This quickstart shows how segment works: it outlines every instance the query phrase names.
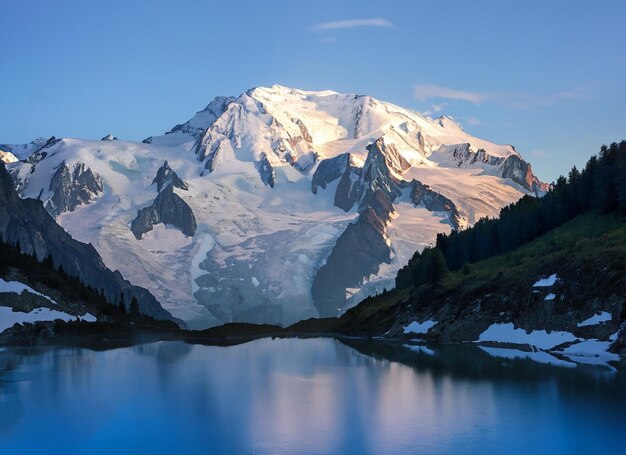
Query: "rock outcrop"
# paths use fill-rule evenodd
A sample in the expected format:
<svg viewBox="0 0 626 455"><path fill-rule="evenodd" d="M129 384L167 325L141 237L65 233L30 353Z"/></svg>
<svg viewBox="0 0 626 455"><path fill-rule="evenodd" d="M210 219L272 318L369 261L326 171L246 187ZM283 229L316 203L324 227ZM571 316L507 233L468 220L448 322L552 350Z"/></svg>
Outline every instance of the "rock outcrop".
<svg viewBox="0 0 626 455"><path fill-rule="evenodd" d="M518 156L516 155L510 155L499 164L500 174L503 178L509 178L537 196L542 196L548 191L549 185L539 181L539 179L533 174L531 165Z"/></svg>
<svg viewBox="0 0 626 455"><path fill-rule="evenodd" d="M533 174L531 165L524 160L517 154L512 154L505 157L497 157L489 155L484 149L479 149L475 152L471 150L469 143L442 146L440 152L452 154L451 155L458 167L472 167L476 165L482 165L491 170L494 174L504 178L508 178L521 186L526 190L538 196L544 195L549 188L548 184L542 182Z"/></svg>
<svg viewBox="0 0 626 455"><path fill-rule="evenodd" d="M342 175L337 187L334 199L334 205L337 207L342 209L347 212L353 207L357 200L358 196L357 192L358 184L361 174L361 168L353 164L350 160L349 163Z"/></svg>
<svg viewBox="0 0 626 455"><path fill-rule="evenodd" d="M381 263L390 263L391 251L385 237L386 222L372 208L368 208L359 215L358 221L349 225L337 240L335 245L326 262L318 271L315 276L312 287L312 297L321 317L337 316L338 310L343 310L346 303L346 289L361 286L364 278L378 272Z"/></svg>
<svg viewBox="0 0 626 455"><path fill-rule="evenodd" d="M155 225L161 223L174 226L180 229L182 233L188 236L193 236L197 227L196 219L190 206L179 196L173 190L173 186L170 184L161 191L150 206L144 208L138 211L137 217L131 223L131 230L138 240L142 238L143 234L152 230Z"/></svg>
<svg viewBox="0 0 626 455"><path fill-rule="evenodd" d="M429 186L422 183L417 180L413 180L410 184L411 191L410 196L411 202L416 206L422 206L428 210L434 212L445 212L449 214L448 221L455 230L458 230L460 226L460 220L461 218L456 206L450 199L437 192L433 191Z"/></svg>
<svg viewBox="0 0 626 455"><path fill-rule="evenodd" d="M266 154L262 153L259 161L257 164L260 177L264 184L269 186L273 188L275 184L275 173L274 169L270 163Z"/></svg>
<svg viewBox="0 0 626 455"><path fill-rule="evenodd" d="M359 203L359 211L369 206L377 191L381 191L391 203L402 193L399 180L393 176L391 170L396 165L401 165L401 161L395 159L400 155L394 156L395 147L392 148L386 145L383 138L379 138L367 147L368 153L366 160L361 173L361 177L358 183L357 195Z"/></svg>
<svg viewBox="0 0 626 455"><path fill-rule="evenodd" d="M157 191L160 192L165 187L169 185L184 190L188 190L188 185L181 179L178 176L171 168L166 160L163 165L159 169L155 177L152 182L152 184L157 184Z"/></svg>
<svg viewBox="0 0 626 455"><path fill-rule="evenodd" d="M353 160L351 153L343 153L338 156L320 161L320 162L312 177L311 184L311 189L313 194L317 194L319 188L326 189L326 186L330 183L341 177Z"/></svg>
<svg viewBox="0 0 626 455"><path fill-rule="evenodd" d="M164 310L148 290L131 284L117 271L113 272L105 266L99 254L92 245L76 241L60 227L45 209L40 201L32 199L21 199L14 188L12 180L2 163L0 163L0 235L5 241L18 245L23 253L36 256L40 261L50 255L55 265L60 266L69 274L77 277L85 284L101 291L109 301L116 302L123 293L126 302L130 302L133 297L137 298L141 312L157 319L173 320L171 314Z"/></svg>
<svg viewBox="0 0 626 455"><path fill-rule="evenodd" d="M325 189L327 185L340 178L334 197L334 205L346 211L351 210L357 199L357 187L356 183L360 180L361 168L356 165L354 158L351 153L343 153L333 158L322 160L319 164L312 177L311 189L314 194L317 194L319 188Z"/></svg>
<svg viewBox="0 0 626 455"><path fill-rule="evenodd" d="M391 159L384 153L390 151L382 138L367 146L368 155L357 182L351 178L350 156L343 157L344 162L328 162L326 171L321 170L318 180L320 187L326 181L325 177L332 178L343 168L343 174L336 194L347 195L346 201L350 203L349 210L357 199L359 203L359 216L356 222L349 225L337 240L325 264L320 267L315 275L312 287L312 297L321 317L335 316L338 310L344 308L346 303L346 289L360 287L368 276L377 273L382 263L389 263L391 259L391 246L386 234L387 225L394 211L393 202L403 191L388 167L394 162L393 149ZM354 197L351 202L351 193Z"/></svg>
<svg viewBox="0 0 626 455"><path fill-rule="evenodd" d="M100 193L103 191L102 179L83 163L75 163L72 172L65 163L58 167L50 182L49 189L52 193L45 206L48 211L51 215L56 216L67 211L72 211L82 204L87 204Z"/></svg>

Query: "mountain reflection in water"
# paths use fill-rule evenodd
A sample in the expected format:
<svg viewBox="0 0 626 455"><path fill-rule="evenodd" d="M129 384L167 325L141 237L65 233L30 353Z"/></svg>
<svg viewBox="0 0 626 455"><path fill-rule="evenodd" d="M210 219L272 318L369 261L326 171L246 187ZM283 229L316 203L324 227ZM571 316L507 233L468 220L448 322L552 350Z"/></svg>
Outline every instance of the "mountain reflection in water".
<svg viewBox="0 0 626 455"><path fill-rule="evenodd" d="M0 444L2 454L45 453L219 453L612 453L623 451L622 431L626 428L626 380L623 373L595 367L562 368L522 359L500 359L472 346L430 346L426 348L407 347L400 344L354 340L318 339L266 339L229 347L191 345L180 342L163 342L99 352L75 348L3 349L0 353Z"/></svg>

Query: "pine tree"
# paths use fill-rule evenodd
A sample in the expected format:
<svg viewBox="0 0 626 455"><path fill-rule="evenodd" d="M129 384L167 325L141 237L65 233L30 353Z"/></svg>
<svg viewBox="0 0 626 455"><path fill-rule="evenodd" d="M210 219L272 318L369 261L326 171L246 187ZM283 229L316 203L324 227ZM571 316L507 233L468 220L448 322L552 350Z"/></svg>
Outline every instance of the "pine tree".
<svg viewBox="0 0 626 455"><path fill-rule="evenodd" d="M139 306L137 299L133 296L131 300L130 307L130 315L134 317L136 317L140 315L140 311Z"/></svg>
<svg viewBox="0 0 626 455"><path fill-rule="evenodd" d="M118 306L119 311L120 315L126 315L126 306L124 300L124 296L123 291L120 295L120 300Z"/></svg>
<svg viewBox="0 0 626 455"><path fill-rule="evenodd" d="M465 264L481 260L514 250L570 220L582 213L597 210L604 212L618 211L621 215L626 215L626 140L609 146L602 146L599 154L591 157L581 172L574 166L567 177L560 176L545 196L541 198L526 196L501 210L499 219L489 220L480 220L473 227L463 231L437 235L436 247L425 249L421 255L417 253L412 257L408 264L399 271L396 281L397 288L417 286L427 283L437 285L449 270L460 270Z"/></svg>
<svg viewBox="0 0 626 455"><path fill-rule="evenodd" d="M430 283L435 286L439 285L449 272L448 268L446 264L445 259L440 249L435 248L430 251L432 251L430 259L431 263Z"/></svg>

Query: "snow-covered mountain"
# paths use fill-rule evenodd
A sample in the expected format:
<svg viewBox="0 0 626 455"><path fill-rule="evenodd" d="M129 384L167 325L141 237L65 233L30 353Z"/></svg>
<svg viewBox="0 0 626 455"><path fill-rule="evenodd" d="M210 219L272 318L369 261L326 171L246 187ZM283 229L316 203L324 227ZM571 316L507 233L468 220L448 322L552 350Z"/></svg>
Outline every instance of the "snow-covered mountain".
<svg viewBox="0 0 626 455"><path fill-rule="evenodd" d="M186 123L175 126L169 133L148 138L141 143L118 140L110 134L97 141L62 138L40 139L23 146L0 145L0 149L21 159L7 165L23 198L39 198L60 224L77 239L94 245L110 268L117 269L135 284L148 288L167 310L196 328L234 321L289 323L308 317L335 315L368 295L391 286L396 272L416 251L433 242L438 232L462 229L484 216L496 216L501 208L527 194L542 194L548 188L534 177L530 165L509 145L499 145L471 136L449 117L430 118L368 96L299 90L276 86L251 89L237 97L218 97Z"/></svg>

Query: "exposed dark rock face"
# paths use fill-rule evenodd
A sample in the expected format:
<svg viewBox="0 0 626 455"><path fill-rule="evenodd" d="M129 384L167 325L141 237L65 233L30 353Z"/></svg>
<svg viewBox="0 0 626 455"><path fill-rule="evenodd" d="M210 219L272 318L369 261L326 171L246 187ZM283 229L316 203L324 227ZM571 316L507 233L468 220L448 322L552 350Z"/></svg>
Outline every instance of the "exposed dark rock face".
<svg viewBox="0 0 626 455"><path fill-rule="evenodd" d="M301 134L301 138L308 143L312 143L312 138L307 128L304 123L300 119L296 118L293 122L299 127Z"/></svg>
<svg viewBox="0 0 626 455"><path fill-rule="evenodd" d="M395 211L392 201L389 196L380 189L377 189L373 192L368 192L362 201L362 205L370 209L374 210L378 217L386 223L390 220L390 215Z"/></svg>
<svg viewBox="0 0 626 455"><path fill-rule="evenodd" d="M76 163L71 173L65 162L57 169L50 182L49 190L53 192L46 204L46 208L51 215L55 216L67 211L73 211L78 206L82 204L87 204L100 193L103 191L102 181L99 175L94 173L82 163Z"/></svg>
<svg viewBox="0 0 626 455"><path fill-rule="evenodd" d="M347 212L353 207L357 200L358 196L357 192L358 188L358 184L361 174L361 169L352 163L352 160L349 160L348 164L338 184L334 199L334 205L337 207L342 209Z"/></svg>
<svg viewBox="0 0 626 455"><path fill-rule="evenodd" d="M375 105L374 99L372 97L365 95L356 95L354 99L359 99L360 103L357 107L354 114L354 125L353 138L355 139L359 138L368 131L367 118L367 114L371 107Z"/></svg>
<svg viewBox="0 0 626 455"><path fill-rule="evenodd" d="M357 199L357 182L360 180L361 170L355 163L353 157L350 153L343 153L333 158L322 160L318 166L312 178L311 188L313 193L317 194L318 188L325 189L328 184L340 178L336 191L334 199L334 205L346 211L351 210Z"/></svg>
<svg viewBox="0 0 626 455"><path fill-rule="evenodd" d="M152 205L139 210L137 216L131 223L131 230L138 240L147 232L153 229L154 225L161 223L172 225L180 229L182 233L189 236L193 236L197 227L196 220L192 210L184 200L174 193L172 185L167 185L154 200Z"/></svg>
<svg viewBox="0 0 626 455"><path fill-rule="evenodd" d="M423 205L428 211L448 213L448 221L454 229L458 229L461 218L455 205L451 200L418 181L405 182L394 175L402 172L410 166L393 145L385 143L382 137L367 147L368 155L362 169L353 165L349 154L344 154L334 158L322 161L318 166L312 180L312 192L316 192L341 176L335 196L335 205L348 211L358 202L359 216L356 222L348 226L338 239L326 262L318 271L314 279L312 290L313 299L321 317L334 316L338 308L343 308L346 303L346 288L359 288L367 276L378 272L381 263L390 261L391 250L386 235L386 227L394 210L393 201L410 187L412 202L416 205Z"/></svg>
<svg viewBox="0 0 626 455"><path fill-rule="evenodd" d="M540 182L538 178L533 175L531 165L516 155L510 155L500 164L501 176L504 178L510 178L514 181L529 191L533 192L536 196L541 196L546 193L549 188L547 184Z"/></svg>
<svg viewBox="0 0 626 455"><path fill-rule="evenodd" d="M380 138L368 146L368 156L362 169L356 166L351 154L345 153L333 158L324 160L319 164L312 178L312 191L315 195L319 187L325 189L327 185L337 179L341 177L335 194L334 205L346 211L351 210L355 203L359 202L359 211L372 206L386 221L388 214L392 212L393 208L388 207L401 193L400 181L392 175L390 168L400 173L407 169L411 166L398 152L392 144L385 144L384 139ZM386 198L380 198L379 191L384 194Z"/></svg>
<svg viewBox="0 0 626 455"><path fill-rule="evenodd" d="M148 290L132 285L117 271L113 272L105 266L99 254L92 245L76 241L58 225L44 208L41 202L33 199L21 199L14 188L13 183L3 164L0 164L0 235L4 240L18 245L24 253L34 255L41 261L50 254L55 265L60 266L69 274L80 278L82 282L96 289L103 290L105 297L110 301L116 302L123 293L126 302L130 302L133 296L137 298L142 313L158 319L174 320L168 311L164 310Z"/></svg>
<svg viewBox="0 0 626 455"><path fill-rule="evenodd" d="M368 146L368 155L358 180L352 178L349 158L343 163L329 163L327 171L320 173L319 186L324 182L323 175L334 177L343 164L344 171L336 193L335 205L337 205L337 194L345 198L347 211L353 206L355 200L359 201L360 214L356 222L349 225L337 240L326 262L317 272L313 281L312 292L313 299L321 317L336 316L337 309L346 306L346 289L360 287L366 277L378 272L381 262L390 263L391 251L386 234L386 226L394 209L393 200L402 193L400 182L392 175L388 166L394 161L394 157L388 158L384 153L390 151L382 138Z"/></svg>
<svg viewBox="0 0 626 455"><path fill-rule="evenodd" d="M36 164L42 160L48 155L48 151L46 150L61 141L62 139L53 136L46 140L42 138L33 141L29 144L30 152L29 156L27 157L25 161L31 164ZM3 145L2 148L9 151L12 151L12 147Z"/></svg>
<svg viewBox="0 0 626 455"><path fill-rule="evenodd" d="M45 159L48 154L48 152L43 150L39 150L31 154L25 161L30 164L34 165Z"/></svg>
<svg viewBox="0 0 626 455"><path fill-rule="evenodd" d="M183 180L179 178L177 174L172 170L167 161L165 161L163 165L159 168L155 177L152 182L152 184L157 184L157 191L159 192L168 185L179 188L183 190L188 190L188 186Z"/></svg>
<svg viewBox="0 0 626 455"><path fill-rule="evenodd" d="M549 187L547 184L543 183L533 174L531 165L517 155L510 155L506 157L496 157L489 155L485 150L480 149L475 152L471 152L469 143L455 145L448 148L451 152L456 162L458 167L469 166L480 164L495 167L495 173L503 178L509 178L521 186L528 191L533 193L537 196L541 196L545 194Z"/></svg>
<svg viewBox="0 0 626 455"><path fill-rule="evenodd" d="M456 162L458 167L467 166L475 164L485 164L495 166L501 162L501 158L490 156L484 149L480 149L475 152L470 151L470 143L452 145L452 154Z"/></svg>
<svg viewBox="0 0 626 455"><path fill-rule="evenodd" d="M434 212L445 212L449 213L449 221L456 231L459 229L460 216L456 206L452 201L441 194L434 191L428 186L414 179L410 184L411 186L411 192L410 197L413 204L417 206L422 205L428 210Z"/></svg>
<svg viewBox="0 0 626 455"><path fill-rule="evenodd" d="M399 165L400 161L395 160L393 154L395 147L392 149L385 144L383 138L379 138L367 147L368 155L362 170L361 177L358 187L358 191L359 209L361 210L367 207L374 194L379 190L383 192L391 202L402 193L398 180L392 174L390 170L395 165ZM391 153L392 157L388 157L387 153Z"/></svg>
<svg viewBox="0 0 626 455"><path fill-rule="evenodd" d="M321 317L337 316L338 308L344 308L346 301L346 287L358 287L362 284L363 278L378 272L381 263L390 261L391 250L384 239L385 223L378 215L375 210L368 208L362 212L356 222L348 226L338 239L331 253L326 262L318 271L313 281L312 292L313 299Z"/></svg>
<svg viewBox="0 0 626 455"><path fill-rule="evenodd" d="M275 184L275 172L268 159L266 154L262 152L260 160L257 164L259 173L262 180L264 184L268 185L273 188Z"/></svg>
<svg viewBox="0 0 626 455"><path fill-rule="evenodd" d="M205 169L207 169L209 173L213 172L216 166L217 160L219 156L220 152L219 145L218 147L214 147L214 148L208 156L205 163Z"/></svg>
<svg viewBox="0 0 626 455"><path fill-rule="evenodd" d="M102 140L100 141L111 141L118 140L118 138L113 136L114 135L108 134L100 139Z"/></svg>
<svg viewBox="0 0 626 455"><path fill-rule="evenodd" d="M411 167L411 165L399 152L394 144L387 144L383 138L379 138L374 144L375 147L377 147L384 157L387 167L392 170L398 174L402 173Z"/></svg>
<svg viewBox="0 0 626 455"><path fill-rule="evenodd" d="M314 194L317 194L318 188L326 189L326 186L343 175L348 167L352 162L352 155L349 153L343 153L333 158L325 159L320 162L312 177L311 185L311 189Z"/></svg>

